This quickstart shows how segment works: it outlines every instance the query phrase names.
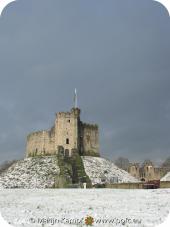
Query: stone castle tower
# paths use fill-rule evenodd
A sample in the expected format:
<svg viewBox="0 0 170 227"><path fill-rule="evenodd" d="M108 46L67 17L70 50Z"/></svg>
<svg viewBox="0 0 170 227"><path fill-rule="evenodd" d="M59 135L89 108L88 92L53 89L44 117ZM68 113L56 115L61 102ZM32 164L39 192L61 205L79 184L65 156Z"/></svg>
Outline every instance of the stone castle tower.
<svg viewBox="0 0 170 227"><path fill-rule="evenodd" d="M80 120L80 116L81 110L76 107L76 97L75 100L75 107L69 112L61 112L57 113L54 125L50 130L45 130L37 132L30 133L27 137L27 145L26 149L27 157L41 155L52 155L56 154L61 153L66 156L72 156L73 152L78 152L80 155L99 156L99 131L97 125L88 124L84 123Z"/></svg>

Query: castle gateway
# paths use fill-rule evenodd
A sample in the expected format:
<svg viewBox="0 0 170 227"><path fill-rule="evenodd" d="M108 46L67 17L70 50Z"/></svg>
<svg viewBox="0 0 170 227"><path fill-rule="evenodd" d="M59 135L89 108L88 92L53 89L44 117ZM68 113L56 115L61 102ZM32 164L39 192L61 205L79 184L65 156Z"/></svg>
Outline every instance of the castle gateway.
<svg viewBox="0 0 170 227"><path fill-rule="evenodd" d="M95 156L99 156L99 133L98 126L90 124L83 123L80 119L80 114L81 112L79 108L77 108L75 103L75 108L72 108L70 112L61 112L57 113L54 125L50 130L45 130L31 133L27 137L27 145L26 149L27 157L35 156L40 155L52 155L61 153L66 156L72 156L73 152L77 152L81 155Z"/></svg>

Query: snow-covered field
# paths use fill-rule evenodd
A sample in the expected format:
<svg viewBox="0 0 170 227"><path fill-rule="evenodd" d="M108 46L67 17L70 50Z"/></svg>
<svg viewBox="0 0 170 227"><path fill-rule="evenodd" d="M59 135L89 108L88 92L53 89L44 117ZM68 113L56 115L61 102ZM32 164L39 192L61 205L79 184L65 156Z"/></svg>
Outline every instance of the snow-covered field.
<svg viewBox="0 0 170 227"><path fill-rule="evenodd" d="M156 226L164 220L170 210L170 189L146 190L127 190L105 189L48 189L44 190L11 189L0 190L0 211L3 217L14 226L22 227L57 226L84 226L84 219L88 216L94 217L94 226L130 226L128 227L137 226L141 227L144 226ZM137 225L133 222L139 223Z"/></svg>

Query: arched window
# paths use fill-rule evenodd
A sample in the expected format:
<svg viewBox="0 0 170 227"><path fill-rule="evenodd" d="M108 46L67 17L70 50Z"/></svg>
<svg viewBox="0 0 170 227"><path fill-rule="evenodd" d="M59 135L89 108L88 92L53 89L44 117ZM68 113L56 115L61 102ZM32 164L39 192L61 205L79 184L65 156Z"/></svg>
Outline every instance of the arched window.
<svg viewBox="0 0 170 227"><path fill-rule="evenodd" d="M66 142L66 144L69 144L69 139L67 137Z"/></svg>

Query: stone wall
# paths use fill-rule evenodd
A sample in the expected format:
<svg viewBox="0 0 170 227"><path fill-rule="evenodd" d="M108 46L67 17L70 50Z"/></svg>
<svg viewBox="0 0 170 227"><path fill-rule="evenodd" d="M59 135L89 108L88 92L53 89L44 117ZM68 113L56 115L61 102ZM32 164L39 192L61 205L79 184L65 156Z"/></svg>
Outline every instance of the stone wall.
<svg viewBox="0 0 170 227"><path fill-rule="evenodd" d="M122 189L142 189L146 188L145 189L147 188L144 183L116 183L114 184L106 184L106 188ZM170 181L164 181L166 182L160 181L160 188L170 188Z"/></svg>
<svg viewBox="0 0 170 227"><path fill-rule="evenodd" d="M160 181L160 188L170 188L170 181Z"/></svg>
<svg viewBox="0 0 170 227"><path fill-rule="evenodd" d="M106 184L106 188L122 189L143 189L143 183L117 183L113 184Z"/></svg>
<svg viewBox="0 0 170 227"><path fill-rule="evenodd" d="M55 154L54 138L54 128L51 128L53 129L47 131L47 130L35 132L28 135L27 138L27 145L26 149L27 157L29 156L44 155L48 155L46 154L52 155L50 154Z"/></svg>
<svg viewBox="0 0 170 227"><path fill-rule="evenodd" d="M99 133L98 126L96 125L87 124L83 123L82 126L82 134L83 140L82 138L83 145L82 143L83 149L83 151L84 155L97 156L99 156Z"/></svg>

